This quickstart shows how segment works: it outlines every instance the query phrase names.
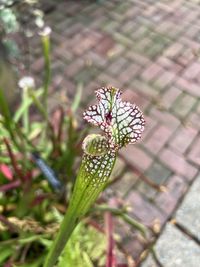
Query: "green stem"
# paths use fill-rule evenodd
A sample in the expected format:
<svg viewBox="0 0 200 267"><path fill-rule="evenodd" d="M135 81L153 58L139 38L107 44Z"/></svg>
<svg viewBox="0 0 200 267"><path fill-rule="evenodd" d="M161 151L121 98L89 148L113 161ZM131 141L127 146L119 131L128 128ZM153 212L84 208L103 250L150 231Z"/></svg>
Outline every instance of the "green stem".
<svg viewBox="0 0 200 267"><path fill-rule="evenodd" d="M2 88L0 88L0 113L2 114L3 118L3 125L7 130L9 134L12 141L19 150L21 149L20 144L19 144L15 134L15 125L12 119L10 110Z"/></svg>
<svg viewBox="0 0 200 267"><path fill-rule="evenodd" d="M24 129L26 134L28 135L30 129L29 118L29 107L28 107L24 110L23 117L22 115ZM22 97L23 99L22 102L23 100L23 104L27 102L28 101L28 97L27 88L23 88L23 93Z"/></svg>
<svg viewBox="0 0 200 267"><path fill-rule="evenodd" d="M66 214L63 220L58 234L51 248L50 252L47 257L45 262L44 267L52 267L56 263L57 259L65 246L71 235L78 222L78 218L76 213L75 215L69 207L69 211Z"/></svg>
<svg viewBox="0 0 200 267"><path fill-rule="evenodd" d="M42 102L44 112L46 115L46 122L44 126L43 134L41 139L43 143L44 142L45 142L46 133L48 130L48 94L50 82L51 76L50 56L50 39L49 34L51 33L46 33L41 37L42 43L43 53L44 57L45 69L45 74L43 87L44 89L42 98L43 102L43 104Z"/></svg>
<svg viewBox="0 0 200 267"><path fill-rule="evenodd" d="M77 225L82 217L87 213L91 206L95 201L103 189L110 175L115 163L116 155L111 157L106 162L104 156L98 158L100 168L104 175L109 165L109 173L103 177L105 178L102 183L99 174L99 169L97 169L95 173L91 174L86 167L86 161L88 158L84 154L84 157L76 181L74 189L67 212L63 220L58 234L52 246L44 264L44 267L53 267L65 246L71 235L74 229ZM94 186L94 179L97 182ZM104 166L103 171L101 166ZM95 157L96 161L98 157Z"/></svg>
<svg viewBox="0 0 200 267"><path fill-rule="evenodd" d="M93 210L100 211L104 211L104 212L108 211L115 215L120 217L126 222L139 231L140 231L143 236L146 237L147 230L145 226L144 225L140 223L136 220L129 216L125 211L117 209L118 208L113 208L106 205L98 205L100 206L96 206Z"/></svg>
<svg viewBox="0 0 200 267"><path fill-rule="evenodd" d="M84 194L87 192L79 192L79 188L77 191L77 186L75 186L74 192L71 199L70 204L62 222L61 225L59 232L51 248L50 252L47 257L45 262L44 267L53 267L56 262L59 256L64 248L72 233L75 228L79 222L82 216L86 213L89 208L85 208L88 206L88 194Z"/></svg>
<svg viewBox="0 0 200 267"><path fill-rule="evenodd" d="M49 57L50 51L50 46L49 35L44 35L46 36L42 36L43 53L44 57L45 65L45 71L44 88L43 98L44 104L44 108L47 114L47 104L48 90L50 82L51 75L50 62L50 55Z"/></svg>
<svg viewBox="0 0 200 267"><path fill-rule="evenodd" d="M33 90L31 89L29 89L29 93L28 91L30 97L32 98L33 102L37 108L40 113L47 122L48 119L48 112L47 114L46 110L38 99Z"/></svg>

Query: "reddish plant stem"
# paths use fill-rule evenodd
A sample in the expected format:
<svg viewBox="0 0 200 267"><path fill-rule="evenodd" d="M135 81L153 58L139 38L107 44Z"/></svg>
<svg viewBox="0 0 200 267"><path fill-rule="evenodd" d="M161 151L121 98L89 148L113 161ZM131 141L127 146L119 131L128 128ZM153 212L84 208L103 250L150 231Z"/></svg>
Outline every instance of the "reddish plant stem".
<svg viewBox="0 0 200 267"><path fill-rule="evenodd" d="M59 145L61 142L63 129L64 117L64 111L62 107L60 107L60 117L58 130L57 137L57 141Z"/></svg>
<svg viewBox="0 0 200 267"><path fill-rule="evenodd" d="M32 201L31 206L32 207L39 205L46 199L50 197L49 194L43 194L38 196Z"/></svg>
<svg viewBox="0 0 200 267"><path fill-rule="evenodd" d="M107 243L106 260L106 267L116 267L116 262L114 254L114 247L113 230L113 223L112 216L110 212L106 212L105 215L105 223L106 229Z"/></svg>
<svg viewBox="0 0 200 267"><path fill-rule="evenodd" d="M13 265L12 260L10 260L4 264L3 267L12 267Z"/></svg>
<svg viewBox="0 0 200 267"><path fill-rule="evenodd" d="M25 175L24 174L24 179L28 182L30 182L27 184L30 184L33 178L33 176L32 171L27 171Z"/></svg>
<svg viewBox="0 0 200 267"><path fill-rule="evenodd" d="M48 122L48 126L50 130L49 131L49 138L51 139L53 147L53 151L56 151L56 138L53 125L52 124L49 120Z"/></svg>
<svg viewBox="0 0 200 267"><path fill-rule="evenodd" d="M0 186L0 192L6 192L17 188L21 185L21 181L19 180L15 180L15 181L4 185Z"/></svg>
<svg viewBox="0 0 200 267"><path fill-rule="evenodd" d="M7 149L9 156L11 160L12 165L15 172L22 182L23 180L24 182L24 176L20 169L19 167L18 169L18 166L15 155L13 153L10 145L7 139L5 138L3 139Z"/></svg>
<svg viewBox="0 0 200 267"><path fill-rule="evenodd" d="M95 221L91 219L90 218L87 222L87 223L98 231L104 234L105 234L105 232L103 228Z"/></svg>

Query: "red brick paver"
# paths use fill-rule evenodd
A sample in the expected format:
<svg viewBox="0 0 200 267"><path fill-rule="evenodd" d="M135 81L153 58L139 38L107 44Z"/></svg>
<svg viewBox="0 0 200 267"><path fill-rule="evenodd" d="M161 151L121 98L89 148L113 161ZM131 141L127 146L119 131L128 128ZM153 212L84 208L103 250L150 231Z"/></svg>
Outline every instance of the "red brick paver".
<svg viewBox="0 0 200 267"><path fill-rule="evenodd" d="M164 149L162 153L160 155L162 162L168 166L172 171L185 177L186 179L191 180L194 178L197 173L197 169L188 162L187 161L184 157L183 155L176 153L169 149Z"/></svg>
<svg viewBox="0 0 200 267"><path fill-rule="evenodd" d="M198 166L200 166L200 138L198 138L198 140L197 138L191 147L191 149L188 155L190 161L194 163Z"/></svg>
<svg viewBox="0 0 200 267"><path fill-rule="evenodd" d="M187 185L184 179L181 177L175 175L175 176L170 177L170 178L167 184L166 183L167 188L167 192L165 192L159 193L155 200L155 202L161 209L166 215L170 216L175 209L178 203L178 201L182 196L185 192L187 188Z"/></svg>

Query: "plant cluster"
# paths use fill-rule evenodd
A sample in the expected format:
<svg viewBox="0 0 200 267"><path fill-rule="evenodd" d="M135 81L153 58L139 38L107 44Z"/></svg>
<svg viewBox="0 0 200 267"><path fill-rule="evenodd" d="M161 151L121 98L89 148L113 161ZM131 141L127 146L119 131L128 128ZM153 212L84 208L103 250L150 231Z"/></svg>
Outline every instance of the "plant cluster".
<svg viewBox="0 0 200 267"><path fill-rule="evenodd" d="M21 89L21 99L13 115L4 94L5 90L0 87L0 265L6 267L17 266L26 267L53 266L56 261L58 267L81 267L104 266L111 267L116 261L113 250L122 251L120 242L115 240L112 228L112 216L118 217L140 233L145 239L146 231L145 227L129 216L125 208L120 209L109 207L103 198L93 208L92 205L97 199L99 195L110 183L109 178L114 166L118 151L126 145L135 143L139 139L144 128L144 121L142 113L137 106L122 101L120 97L121 91L112 87L99 89L96 93L98 104L89 107L84 113L84 120L100 128L103 133L87 135L90 129L84 123L77 120L76 113L80 106L82 86L79 85L74 99L71 103L65 102L52 112L48 111L48 91L51 75L49 53L50 49L49 36L50 32L48 28L41 34L45 65L45 75L42 87L36 89L33 77L24 77L18 82ZM104 213L105 230L98 221ZM83 155L81 160L82 148Z"/></svg>

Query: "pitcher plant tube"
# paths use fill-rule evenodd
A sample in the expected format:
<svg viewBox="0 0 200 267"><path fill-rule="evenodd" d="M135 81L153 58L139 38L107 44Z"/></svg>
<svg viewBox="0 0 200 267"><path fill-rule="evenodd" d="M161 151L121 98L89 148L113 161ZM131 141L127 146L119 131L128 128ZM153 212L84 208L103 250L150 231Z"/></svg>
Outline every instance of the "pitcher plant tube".
<svg viewBox="0 0 200 267"><path fill-rule="evenodd" d="M76 180L68 208L63 220L58 234L47 256L44 266L47 267L52 267L56 262L72 233L74 229L81 219L88 211L99 195L103 190L110 176L113 169L118 151L123 147L129 144L133 144L141 138L141 133L143 132L145 123L142 112L140 110L136 105L128 102L123 102L121 98L122 91L113 87L109 87L107 88L101 88L96 91L97 104L89 107L83 114L83 118L88 122L98 127L102 130L103 134L89 134L84 140L82 145L83 151L82 161Z"/></svg>

